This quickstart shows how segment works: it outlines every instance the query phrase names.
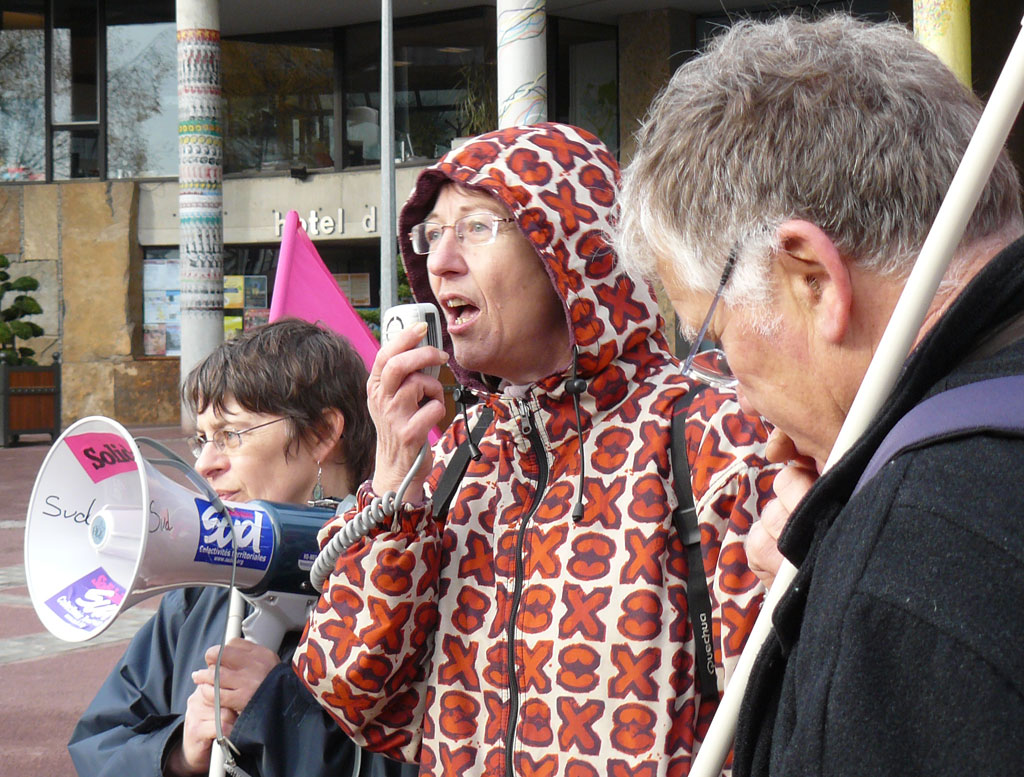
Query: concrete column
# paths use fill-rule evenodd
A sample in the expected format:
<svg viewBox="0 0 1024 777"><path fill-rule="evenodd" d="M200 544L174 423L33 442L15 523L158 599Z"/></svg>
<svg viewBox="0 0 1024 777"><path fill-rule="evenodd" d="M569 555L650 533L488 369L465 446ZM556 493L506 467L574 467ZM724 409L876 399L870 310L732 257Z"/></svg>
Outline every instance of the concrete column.
<svg viewBox="0 0 1024 777"><path fill-rule="evenodd" d="M499 128L547 121L546 22L546 0L497 0L497 95Z"/></svg>
<svg viewBox="0 0 1024 777"><path fill-rule="evenodd" d="M971 53L970 0L913 0L913 26L915 37L926 47L937 55L968 88L972 88Z"/></svg>
<svg viewBox="0 0 1024 777"><path fill-rule="evenodd" d="M180 378L184 378L192 368L223 341L223 216L222 171L223 151L219 0L176 0L178 72L180 268L181 293L180 298L181 336ZM188 422L183 409L182 424Z"/></svg>

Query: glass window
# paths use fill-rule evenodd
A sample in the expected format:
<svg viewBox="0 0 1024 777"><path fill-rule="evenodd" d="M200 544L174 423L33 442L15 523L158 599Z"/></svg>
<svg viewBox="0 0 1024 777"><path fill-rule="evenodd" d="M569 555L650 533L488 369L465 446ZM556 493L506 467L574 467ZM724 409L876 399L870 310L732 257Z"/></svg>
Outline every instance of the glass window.
<svg viewBox="0 0 1024 777"><path fill-rule="evenodd" d="M315 246L324 263L340 284L349 284L346 293L351 288L357 289L359 296L349 298L355 307L373 307L379 305L379 244L375 239L354 241L319 241ZM233 305L245 309L264 306L268 307L274 291L274 282L280 245L225 245L224 250L224 275L240 277L266 277L265 296L261 299L244 296L245 283L240 286L243 290L242 305Z"/></svg>
<svg viewBox="0 0 1024 777"><path fill-rule="evenodd" d="M223 251L225 339L229 339L239 332L268 321L280 245L225 245ZM143 353L148 356L179 356L181 347L180 313L179 246L143 248ZM379 337L379 328L372 322L379 319L379 247L377 241L372 240L321 242L316 244L317 251L350 301L358 310L369 311L369 325Z"/></svg>
<svg viewBox="0 0 1024 777"><path fill-rule="evenodd" d="M287 170L292 167L327 168L334 166L333 132L334 104L333 46L330 30L301 33L286 33L222 41L222 85L224 96L224 173Z"/></svg>
<svg viewBox="0 0 1024 777"><path fill-rule="evenodd" d="M818 18L830 13L843 12L878 22L883 22L892 18L891 0L817 0L816 2L792 3L783 9L748 10L743 12L743 18L766 21L777 16L781 13L800 13L806 18ZM709 14L695 19L695 30L698 49L703 50L714 37L729 28L737 17L726 14Z"/></svg>
<svg viewBox="0 0 1024 777"><path fill-rule="evenodd" d="M53 179L92 178L100 177L99 143L97 130L84 129L82 130L55 130L53 134Z"/></svg>
<svg viewBox="0 0 1024 777"><path fill-rule="evenodd" d="M25 180L42 180L45 176L46 164L45 149L45 55L44 8L41 2L21 4L22 12L3 11L0 15L0 181Z"/></svg>
<svg viewBox="0 0 1024 777"><path fill-rule="evenodd" d="M454 138L497 128L494 8L489 7L432 15L429 22L420 17L396 19L394 31L395 55L395 150L398 161L433 159L448 151ZM379 112L380 102L380 24L368 24L346 28L344 53L345 129L345 155L347 165L380 164Z"/></svg>
<svg viewBox="0 0 1024 777"><path fill-rule="evenodd" d="M549 77L549 97L555 119L586 129L598 136L613 153L617 152L619 143L618 116L617 27L558 18L550 20L550 32L554 37L554 61L548 63Z"/></svg>
<svg viewBox="0 0 1024 777"><path fill-rule="evenodd" d="M99 118L98 95L97 9L95 0L53 0L52 77L53 99L52 122L59 124L74 122L96 122Z"/></svg>
<svg viewBox="0 0 1024 777"><path fill-rule="evenodd" d="M107 0L107 174L109 178L176 176L178 169L177 120L176 27L173 2L149 3L112 2Z"/></svg>

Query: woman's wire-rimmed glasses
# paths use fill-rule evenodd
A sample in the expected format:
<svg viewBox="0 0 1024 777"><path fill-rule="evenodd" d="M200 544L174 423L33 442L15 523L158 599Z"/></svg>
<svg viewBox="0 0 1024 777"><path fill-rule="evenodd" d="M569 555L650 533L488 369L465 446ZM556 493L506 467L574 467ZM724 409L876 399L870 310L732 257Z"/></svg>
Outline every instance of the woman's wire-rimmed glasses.
<svg viewBox="0 0 1024 777"><path fill-rule="evenodd" d="M734 388L739 381L731 371L724 351L717 347L702 350L701 348L724 289L730 278L737 259L738 249L734 247L730 252L716 292L706 316L693 342L683 365L683 374L717 388Z"/></svg>
<svg viewBox="0 0 1024 777"><path fill-rule="evenodd" d="M206 438L204 434L198 433L186 440L188 448L196 459L200 457L207 443L212 443L219 452L238 449L242 443L242 435L285 420L287 417L282 417L241 430L220 429L213 433L212 437Z"/></svg>
<svg viewBox="0 0 1024 777"><path fill-rule="evenodd" d="M459 243L477 246L485 246L494 242L500 224L513 222L514 218L503 218L485 211L466 215L458 219L453 224L445 224L429 221L418 224L412 228L409 234L413 249L418 255L428 255L440 244L445 228L452 228Z"/></svg>

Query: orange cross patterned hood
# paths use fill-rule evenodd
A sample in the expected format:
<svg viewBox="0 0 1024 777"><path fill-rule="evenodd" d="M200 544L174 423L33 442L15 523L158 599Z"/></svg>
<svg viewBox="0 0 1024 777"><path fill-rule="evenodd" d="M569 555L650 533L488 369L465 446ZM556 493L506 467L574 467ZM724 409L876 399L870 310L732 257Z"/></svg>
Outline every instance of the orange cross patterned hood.
<svg viewBox="0 0 1024 777"><path fill-rule="evenodd" d="M578 376L588 378L595 376L621 355L653 335L663 347L662 324L652 289L645 283L636 283L622 271L607 238L615 217L619 170L617 162L597 137L584 130L564 124L547 123L506 129L484 134L448 154L421 173L399 216L399 243L409 282L416 300L437 304L429 283L426 258L413 252L408 232L431 212L441 187L450 181L488 193L503 203L533 246L563 304L572 343L579 348ZM483 388L482 378L463 369L453 360L449 363L460 383L470 388ZM451 341L442 315L444 348L452 355Z"/></svg>

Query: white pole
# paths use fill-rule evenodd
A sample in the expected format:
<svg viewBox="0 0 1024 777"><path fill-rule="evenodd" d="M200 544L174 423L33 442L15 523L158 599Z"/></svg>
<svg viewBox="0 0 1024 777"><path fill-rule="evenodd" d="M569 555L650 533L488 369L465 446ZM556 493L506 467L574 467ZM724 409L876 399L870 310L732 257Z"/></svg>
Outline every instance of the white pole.
<svg viewBox="0 0 1024 777"><path fill-rule="evenodd" d="M381 0L380 146L381 162L380 277L380 298L381 316L390 307L397 304L397 285L395 261L397 250L395 159L393 30L392 7L391 0Z"/></svg>
<svg viewBox="0 0 1024 777"><path fill-rule="evenodd" d="M823 473L839 460L870 424L892 389L943 277L1024 100L1024 34L1023 30L1018 36L922 248L823 469ZM733 741L739 708L754 661L770 631L774 608L795 575L795 567L784 561L766 599L690 773L691 777L714 777L720 773Z"/></svg>
<svg viewBox="0 0 1024 777"><path fill-rule="evenodd" d="M180 271L180 325L181 329L180 378L182 382L191 369L223 341L223 212L222 179L223 136L221 100L219 0L177 0L176 10L178 73ZM181 419L183 426L190 414L182 404Z"/></svg>
<svg viewBox="0 0 1024 777"><path fill-rule="evenodd" d="M227 644L231 640L241 635L242 622L245 616L245 600L237 589L232 588L223 644ZM211 750L209 777L225 777L225 758L223 748L215 741Z"/></svg>
<svg viewBox="0 0 1024 777"><path fill-rule="evenodd" d="M498 128L543 122L547 120L546 30L546 0L497 0L497 82Z"/></svg>

